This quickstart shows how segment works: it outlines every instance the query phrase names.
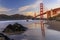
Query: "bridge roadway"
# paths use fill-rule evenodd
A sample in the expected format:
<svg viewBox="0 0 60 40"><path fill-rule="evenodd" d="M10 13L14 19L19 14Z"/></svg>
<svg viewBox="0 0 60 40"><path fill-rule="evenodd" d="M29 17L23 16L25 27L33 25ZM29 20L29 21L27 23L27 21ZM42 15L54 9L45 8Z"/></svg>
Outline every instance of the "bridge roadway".
<svg viewBox="0 0 60 40"><path fill-rule="evenodd" d="M35 19L36 17L47 14L47 16L49 16L50 17L52 15L52 16L58 13L60 13L60 8L55 8L55 9L50 10L43 13L43 14L39 14L39 15L35 16ZM51 13L51 11L53 12ZM51 14L51 15L50 14ZM50 15L50 16L49 15Z"/></svg>

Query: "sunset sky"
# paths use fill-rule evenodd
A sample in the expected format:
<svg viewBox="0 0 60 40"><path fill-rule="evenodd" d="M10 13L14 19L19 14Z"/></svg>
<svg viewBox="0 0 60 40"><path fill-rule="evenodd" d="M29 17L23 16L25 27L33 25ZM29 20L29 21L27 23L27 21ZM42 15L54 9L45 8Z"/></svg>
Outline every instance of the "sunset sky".
<svg viewBox="0 0 60 40"><path fill-rule="evenodd" d="M36 12L38 15L39 13L39 6L42 0L0 0L0 14L10 14L8 15L17 14L23 14L28 15L32 15ZM43 0L44 6L44 11L45 11L56 8L60 7L60 0ZM30 14L30 13L31 13L32 14Z"/></svg>

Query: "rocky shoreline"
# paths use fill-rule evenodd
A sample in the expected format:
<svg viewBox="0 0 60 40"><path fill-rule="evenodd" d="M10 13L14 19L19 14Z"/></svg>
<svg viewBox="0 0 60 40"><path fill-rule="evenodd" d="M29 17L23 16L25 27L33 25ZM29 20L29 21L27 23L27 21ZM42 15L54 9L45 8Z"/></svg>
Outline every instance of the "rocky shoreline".
<svg viewBox="0 0 60 40"><path fill-rule="evenodd" d="M60 31L60 21L53 20L49 20L48 22L47 20L47 24L50 26L47 28L55 30Z"/></svg>

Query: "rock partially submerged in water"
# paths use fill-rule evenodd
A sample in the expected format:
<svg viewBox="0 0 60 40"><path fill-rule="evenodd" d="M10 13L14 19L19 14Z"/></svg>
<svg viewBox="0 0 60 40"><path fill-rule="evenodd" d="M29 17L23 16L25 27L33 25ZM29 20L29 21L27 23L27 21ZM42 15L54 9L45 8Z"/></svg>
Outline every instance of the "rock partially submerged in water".
<svg viewBox="0 0 60 40"><path fill-rule="evenodd" d="M0 34L0 40L12 40L9 38L5 35L1 33Z"/></svg>
<svg viewBox="0 0 60 40"><path fill-rule="evenodd" d="M3 31L4 33L11 34L20 34L27 30L28 29L20 24L16 23L12 25L10 23Z"/></svg>

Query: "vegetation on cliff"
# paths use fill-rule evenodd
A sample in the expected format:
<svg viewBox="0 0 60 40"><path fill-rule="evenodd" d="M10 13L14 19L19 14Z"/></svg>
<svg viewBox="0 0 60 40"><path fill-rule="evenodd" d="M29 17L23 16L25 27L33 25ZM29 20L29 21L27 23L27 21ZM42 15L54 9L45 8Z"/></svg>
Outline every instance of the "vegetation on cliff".
<svg viewBox="0 0 60 40"><path fill-rule="evenodd" d="M49 20L55 20L60 21L60 14L57 15L53 17L50 17Z"/></svg>

